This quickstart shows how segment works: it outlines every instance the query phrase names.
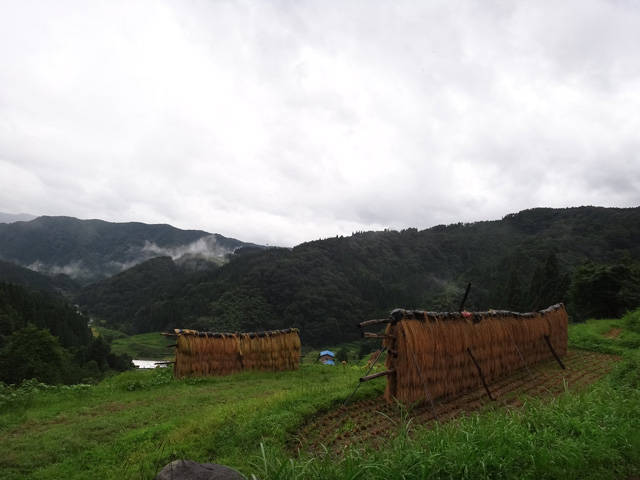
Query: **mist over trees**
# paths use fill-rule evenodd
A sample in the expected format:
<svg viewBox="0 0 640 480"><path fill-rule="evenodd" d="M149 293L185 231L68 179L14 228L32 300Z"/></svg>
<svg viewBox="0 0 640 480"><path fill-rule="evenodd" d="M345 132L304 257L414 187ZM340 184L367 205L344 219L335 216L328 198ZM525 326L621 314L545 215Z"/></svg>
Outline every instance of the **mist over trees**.
<svg viewBox="0 0 640 480"><path fill-rule="evenodd" d="M220 235L198 230L182 230L169 225L150 225L137 222L115 223L98 220L81 220L70 217L56 217L42 216L30 221L7 224L0 224L0 259L52 276L66 277L83 285L105 279L149 259L161 256L182 257L182 264L190 261L197 270L199 260L219 261L239 247L254 245Z"/></svg>

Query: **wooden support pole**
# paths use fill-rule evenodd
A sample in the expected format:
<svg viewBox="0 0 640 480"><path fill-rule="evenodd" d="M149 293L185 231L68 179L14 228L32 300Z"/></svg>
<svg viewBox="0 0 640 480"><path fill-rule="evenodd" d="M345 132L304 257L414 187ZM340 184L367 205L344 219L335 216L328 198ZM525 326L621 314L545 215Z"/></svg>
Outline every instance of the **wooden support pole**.
<svg viewBox="0 0 640 480"><path fill-rule="evenodd" d="M458 312L462 312L464 308L467 298L471 288L471 283L469 282L466 288L466 290L460 305Z"/></svg>
<svg viewBox="0 0 640 480"><path fill-rule="evenodd" d="M386 349L387 348L383 347L380 352L380 353L376 358L372 364L367 372L367 376L369 374L382 355ZM343 405L343 406L347 406L346 405L359 388L362 382L359 382L354 390L345 401Z"/></svg>
<svg viewBox="0 0 640 480"><path fill-rule="evenodd" d="M174 348L178 346L178 344L173 344L171 345L167 345L166 348Z"/></svg>
<svg viewBox="0 0 640 480"><path fill-rule="evenodd" d="M369 332L363 332L362 335L365 338L387 339L396 339L396 337L392 335L380 334L373 333Z"/></svg>
<svg viewBox="0 0 640 480"><path fill-rule="evenodd" d="M365 321L358 323L357 326L358 328L362 328L366 326L380 324L388 323L392 323L393 320L386 318L388 319L377 319Z"/></svg>
<svg viewBox="0 0 640 480"><path fill-rule="evenodd" d="M565 366L555 351L552 346L548 335L544 335L545 340L551 352L560 366L563 370L567 368Z"/></svg>
<svg viewBox="0 0 640 480"><path fill-rule="evenodd" d="M486 391L489 397L492 402L494 400L489 390L484 377L482 373L481 369L478 363L469 348L467 348L467 351L478 371L479 376Z"/></svg>
<svg viewBox="0 0 640 480"><path fill-rule="evenodd" d="M364 382L370 380L384 376L385 376L397 373L394 369L390 369L385 371L370 375L359 378L360 382Z"/></svg>

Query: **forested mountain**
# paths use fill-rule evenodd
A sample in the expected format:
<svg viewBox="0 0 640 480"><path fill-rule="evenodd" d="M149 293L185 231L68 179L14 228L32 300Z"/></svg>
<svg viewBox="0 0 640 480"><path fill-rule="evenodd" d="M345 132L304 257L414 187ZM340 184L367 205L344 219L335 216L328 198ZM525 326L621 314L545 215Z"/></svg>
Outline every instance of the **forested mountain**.
<svg viewBox="0 0 640 480"><path fill-rule="evenodd" d="M243 249L236 252L229 263L219 268L180 276L173 274L167 258L147 267L160 273L161 286L144 290L134 286L144 284L142 269L123 273L119 279L87 288L80 297L83 307L100 312L111 324L137 333L176 327L226 331L299 327L305 343L326 344L356 338L355 324L362 320L386 316L394 308L441 310L457 310L467 283L473 283L466 309L507 309L525 311L540 309L559 301L569 303L573 319L580 319L598 308L601 315L615 315L640 302L637 286L640 282L640 208L621 209L594 207L566 209L533 209L509 215L501 220L434 227L426 230L408 229L402 231L358 232L349 237L339 237L305 243L291 249Z"/></svg>
<svg viewBox="0 0 640 480"><path fill-rule="evenodd" d="M139 311L152 308L155 302L161 302L177 283L187 278L192 269L182 267L169 257L158 257L146 261L106 280L87 286L77 297L77 302L83 305L84 309L101 318L108 319L119 319L115 322L119 328L130 331L143 331L132 323ZM163 328L164 324L157 327L149 326L146 330L151 331Z"/></svg>
<svg viewBox="0 0 640 480"><path fill-rule="evenodd" d="M64 274L83 284L103 279L121 272L134 265L158 256L185 257L197 257L219 262L228 254L240 247L253 245L216 234L193 230L181 230L169 225L149 225L141 223L112 223L99 220L81 220L69 217L51 217L43 216L27 222L0 224L0 259L40 272L52 275Z"/></svg>
<svg viewBox="0 0 640 480"><path fill-rule="evenodd" d="M15 284L0 281L0 382L15 384L34 378L39 381L52 384L63 383L76 383L102 377L108 370L123 370L131 368L131 358L111 354L109 344L100 337L94 338L88 324L89 319L60 296L34 291Z"/></svg>
<svg viewBox="0 0 640 480"><path fill-rule="evenodd" d="M3 281L28 287L32 289L51 293L60 294L69 298L82 287L81 285L68 276L63 274L51 275L42 274L10 262L0 261L0 281Z"/></svg>
<svg viewBox="0 0 640 480"><path fill-rule="evenodd" d="M88 325L88 318L77 311L75 307L57 296L32 291L21 286L0 281L0 347L4 344L9 336L14 332L31 324L41 329L45 329L59 339L61 346L68 348L85 346L91 343L92 335Z"/></svg>

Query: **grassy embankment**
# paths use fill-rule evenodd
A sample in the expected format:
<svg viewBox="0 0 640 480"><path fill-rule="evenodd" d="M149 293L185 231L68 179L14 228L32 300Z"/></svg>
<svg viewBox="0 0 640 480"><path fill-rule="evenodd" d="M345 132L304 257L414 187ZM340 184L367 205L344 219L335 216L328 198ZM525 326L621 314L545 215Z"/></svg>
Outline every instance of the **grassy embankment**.
<svg viewBox="0 0 640 480"><path fill-rule="evenodd" d="M382 451L350 450L339 456L289 458L288 441L306 417L337 406L351 393L363 371L304 364L299 372L272 374L241 374L228 377L174 381L166 371L127 372L90 387L57 387L49 389L32 385L16 390L0 390L0 478L7 479L151 479L161 466L178 457L223 463L264 479L431 478L627 478L640 475L640 333L632 331L640 322L640 309L626 319L591 322L570 327L571 345L622 355L624 359L607 379L581 395L568 392L549 404L526 398L523 409L506 411L496 408L427 429L413 424L408 414L398 425L398 434ZM360 398L381 393L383 381L364 384L357 393Z"/></svg>
<svg viewBox="0 0 640 480"><path fill-rule="evenodd" d="M188 458L201 461L215 461L233 466L247 472L257 471L252 465L260 451L261 442L278 452L284 447L288 432L307 416L330 408L345 398L353 389L361 370L305 365L300 371L274 374L262 373L241 374L220 378L173 380L168 369L129 372L115 376L91 387L58 387L47 389L39 385L21 389L0 408L0 479L79 479L152 478L160 467L176 458ZM359 390L359 395L372 395L381 386L369 384Z"/></svg>
<svg viewBox="0 0 640 480"><path fill-rule="evenodd" d="M105 338L111 345L112 352L117 355L126 354L136 359L160 360L169 359L173 356L173 350L166 346L174 342L172 338L163 336L158 333L149 333L129 336L124 333L95 324L91 327L94 335L99 335Z"/></svg>

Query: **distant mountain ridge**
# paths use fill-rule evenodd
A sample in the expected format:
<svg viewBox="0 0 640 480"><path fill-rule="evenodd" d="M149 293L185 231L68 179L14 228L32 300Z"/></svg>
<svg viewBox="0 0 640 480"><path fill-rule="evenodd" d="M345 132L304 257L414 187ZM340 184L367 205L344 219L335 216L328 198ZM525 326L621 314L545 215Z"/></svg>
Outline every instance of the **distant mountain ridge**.
<svg viewBox="0 0 640 480"><path fill-rule="evenodd" d="M0 223L12 223L20 221L29 221L37 218L36 216L24 213L16 214L9 214L0 212Z"/></svg>
<svg viewBox="0 0 640 480"><path fill-rule="evenodd" d="M64 274L83 284L107 278L149 259L161 256L169 256L174 259L196 258L205 261L222 263L226 255L242 247L256 247L257 245L199 230L182 230L166 224L151 225L137 222L123 223L113 223L100 220L81 220L71 217L58 217L42 216L29 221L0 224L0 260L13 263L37 272L53 275Z"/></svg>

